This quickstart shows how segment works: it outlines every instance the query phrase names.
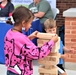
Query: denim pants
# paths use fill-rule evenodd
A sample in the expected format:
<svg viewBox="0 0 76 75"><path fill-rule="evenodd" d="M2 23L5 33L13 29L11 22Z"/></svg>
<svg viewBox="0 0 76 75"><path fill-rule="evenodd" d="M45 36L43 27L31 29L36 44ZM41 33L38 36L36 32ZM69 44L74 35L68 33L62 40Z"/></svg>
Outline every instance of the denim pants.
<svg viewBox="0 0 76 75"><path fill-rule="evenodd" d="M8 70L7 71L7 75L19 75L17 74L16 74Z"/></svg>

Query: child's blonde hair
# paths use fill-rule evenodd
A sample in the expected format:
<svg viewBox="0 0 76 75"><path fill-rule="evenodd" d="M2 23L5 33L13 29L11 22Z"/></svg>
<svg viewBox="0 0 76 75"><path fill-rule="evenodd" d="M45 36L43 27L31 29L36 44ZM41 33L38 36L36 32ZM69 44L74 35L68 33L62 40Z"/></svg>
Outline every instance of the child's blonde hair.
<svg viewBox="0 0 76 75"><path fill-rule="evenodd" d="M47 19L44 23L44 29L46 29L56 27L56 20L52 19Z"/></svg>

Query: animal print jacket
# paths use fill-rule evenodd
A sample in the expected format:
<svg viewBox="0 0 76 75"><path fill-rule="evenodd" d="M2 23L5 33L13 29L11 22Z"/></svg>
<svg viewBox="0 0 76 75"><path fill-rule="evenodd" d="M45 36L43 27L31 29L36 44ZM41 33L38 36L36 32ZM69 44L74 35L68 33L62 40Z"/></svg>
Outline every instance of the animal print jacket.
<svg viewBox="0 0 76 75"><path fill-rule="evenodd" d="M7 33L4 39L4 45L5 59L5 63L7 67L7 69L18 74L19 75L31 75L33 72L32 64L32 60L39 59L44 57L48 55L52 49L52 48L54 44L54 43L51 39L50 41L46 43L41 47L40 48L36 46L31 42L27 36L19 32L13 32L11 28Z"/></svg>

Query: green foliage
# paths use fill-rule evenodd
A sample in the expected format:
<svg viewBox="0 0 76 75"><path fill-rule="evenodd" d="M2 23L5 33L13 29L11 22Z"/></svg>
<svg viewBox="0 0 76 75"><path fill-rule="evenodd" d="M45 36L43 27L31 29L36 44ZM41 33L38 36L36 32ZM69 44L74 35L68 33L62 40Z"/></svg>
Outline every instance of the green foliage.
<svg viewBox="0 0 76 75"><path fill-rule="evenodd" d="M23 4L25 5L23 5L19 4L14 6L16 8L20 6L24 6L28 8L28 5Z"/></svg>

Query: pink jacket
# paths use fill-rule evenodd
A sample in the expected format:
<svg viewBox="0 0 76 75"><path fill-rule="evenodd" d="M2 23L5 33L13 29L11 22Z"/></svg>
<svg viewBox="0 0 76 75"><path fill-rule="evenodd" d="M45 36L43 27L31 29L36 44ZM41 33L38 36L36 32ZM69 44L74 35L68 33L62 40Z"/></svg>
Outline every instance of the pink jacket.
<svg viewBox="0 0 76 75"><path fill-rule="evenodd" d="M54 44L54 42L52 40L45 44L41 47L40 48L36 46L31 42L27 36L19 32L14 32L10 29L7 33L4 39L4 44L5 58L5 62L8 69L8 70L12 70L11 71L16 73L20 75L31 75L33 72L32 64L32 60L37 59L43 58L43 57L47 56L50 52ZM19 69L17 70L16 68L15 70L15 66Z"/></svg>

